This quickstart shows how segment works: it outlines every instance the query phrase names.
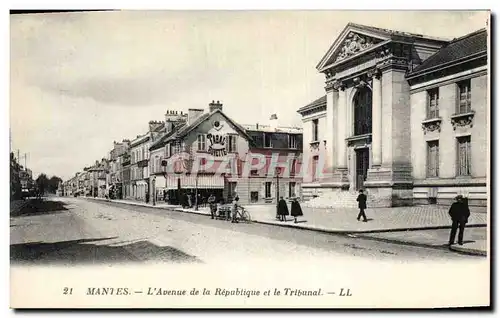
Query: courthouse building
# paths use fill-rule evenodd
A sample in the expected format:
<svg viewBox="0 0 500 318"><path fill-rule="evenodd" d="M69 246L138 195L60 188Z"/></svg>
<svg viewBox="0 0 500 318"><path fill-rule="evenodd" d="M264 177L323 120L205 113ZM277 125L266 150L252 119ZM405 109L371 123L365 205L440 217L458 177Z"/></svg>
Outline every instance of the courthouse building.
<svg viewBox="0 0 500 318"><path fill-rule="evenodd" d="M489 128L487 47L487 31L483 29L453 40L449 40L349 23L326 53L317 66L317 70L326 76L326 95L297 110L303 116L304 132L303 162L308 164L308 173L304 174L303 192L310 206L347 206L355 204L356 189L366 189L371 206L391 206L415 204L449 204L458 193L467 196L471 205L485 206L487 197L488 132Z"/></svg>

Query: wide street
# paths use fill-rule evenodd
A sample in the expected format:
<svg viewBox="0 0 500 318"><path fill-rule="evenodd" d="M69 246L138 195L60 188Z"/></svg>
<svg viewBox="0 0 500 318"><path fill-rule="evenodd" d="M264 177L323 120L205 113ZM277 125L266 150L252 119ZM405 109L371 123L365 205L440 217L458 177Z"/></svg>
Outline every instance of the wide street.
<svg viewBox="0 0 500 318"><path fill-rule="evenodd" d="M337 235L254 223L250 224L242 223L234 224L225 221L213 220L208 216L85 199L52 197L37 205L25 208L15 215L11 215L11 264L120 264L128 262L162 263L167 262L193 262L210 263L237 259L262 260L270 259L277 260L333 259L338 260L358 259L391 260L398 262L409 262L427 260L451 260L455 261L476 259L480 260L484 258L459 254L443 248L427 248L346 235Z"/></svg>

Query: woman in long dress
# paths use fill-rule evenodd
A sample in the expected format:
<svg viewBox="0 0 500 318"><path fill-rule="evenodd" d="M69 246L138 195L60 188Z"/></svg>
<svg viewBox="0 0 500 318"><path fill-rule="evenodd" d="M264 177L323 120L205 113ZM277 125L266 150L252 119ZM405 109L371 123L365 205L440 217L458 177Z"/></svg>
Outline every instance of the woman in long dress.
<svg viewBox="0 0 500 318"><path fill-rule="evenodd" d="M280 218L280 221L286 221L286 216L289 215L288 207L286 202L283 198L281 196L278 204L278 214Z"/></svg>
<svg viewBox="0 0 500 318"><path fill-rule="evenodd" d="M296 198L292 200L291 207L291 214L294 218L294 222L297 223L297 217L302 216L303 216L303 213L300 205L297 199Z"/></svg>

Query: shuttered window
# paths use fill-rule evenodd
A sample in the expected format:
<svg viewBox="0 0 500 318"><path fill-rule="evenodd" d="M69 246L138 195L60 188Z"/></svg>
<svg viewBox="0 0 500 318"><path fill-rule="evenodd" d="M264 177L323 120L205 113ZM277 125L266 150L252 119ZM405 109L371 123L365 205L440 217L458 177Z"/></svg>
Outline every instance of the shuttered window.
<svg viewBox="0 0 500 318"><path fill-rule="evenodd" d="M271 196L271 194L272 182L266 182L265 185L265 198L270 198Z"/></svg>
<svg viewBox="0 0 500 318"><path fill-rule="evenodd" d="M226 146L226 150L228 153L231 152L237 152L236 145L237 136L235 135L228 135L227 138Z"/></svg>
<svg viewBox="0 0 500 318"><path fill-rule="evenodd" d="M471 111L471 83L470 78L469 80L465 80L458 83L459 99L458 97L457 113L460 114L467 113Z"/></svg>
<svg viewBox="0 0 500 318"><path fill-rule="evenodd" d="M198 151L205 151L206 149L206 139L204 134L199 134L198 137L197 141L198 147Z"/></svg>
<svg viewBox="0 0 500 318"><path fill-rule="evenodd" d="M431 141L427 142L427 176L430 177L438 177L439 175L439 142L437 141Z"/></svg>
<svg viewBox="0 0 500 318"><path fill-rule="evenodd" d="M461 137L457 138L457 176L467 176L471 175L471 141L470 136Z"/></svg>
<svg viewBox="0 0 500 318"><path fill-rule="evenodd" d="M427 91L428 95L428 97L427 118L430 119L439 117L439 90L440 89L436 88Z"/></svg>

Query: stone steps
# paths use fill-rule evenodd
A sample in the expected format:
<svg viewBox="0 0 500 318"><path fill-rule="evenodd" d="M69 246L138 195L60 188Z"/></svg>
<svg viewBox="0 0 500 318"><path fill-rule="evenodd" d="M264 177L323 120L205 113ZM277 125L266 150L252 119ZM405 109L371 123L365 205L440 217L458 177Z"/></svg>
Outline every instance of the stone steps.
<svg viewBox="0 0 500 318"><path fill-rule="evenodd" d="M319 191L313 192L318 196L314 198L310 197L310 199L304 202L304 206L312 208L358 208L358 203L356 200L359 193L354 191L341 191L330 189L321 189L324 191ZM370 207L381 207L386 203L384 199L373 196L368 193L367 196L367 205Z"/></svg>

